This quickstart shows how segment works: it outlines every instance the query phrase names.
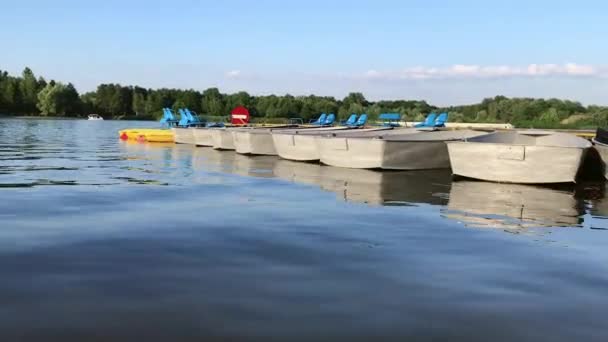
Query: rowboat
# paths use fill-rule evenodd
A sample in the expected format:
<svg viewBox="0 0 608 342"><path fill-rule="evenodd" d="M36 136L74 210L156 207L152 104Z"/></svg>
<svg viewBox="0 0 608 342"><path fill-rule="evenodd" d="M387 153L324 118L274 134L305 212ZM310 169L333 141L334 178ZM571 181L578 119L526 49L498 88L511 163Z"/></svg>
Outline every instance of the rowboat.
<svg viewBox="0 0 608 342"><path fill-rule="evenodd" d="M363 132L368 131L375 131L388 128L379 128L367 129L344 127L324 127L320 128L291 129L283 130L275 130L271 132L272 137L275 149L278 155L284 159L298 161L316 161L320 160L320 155L316 141L318 137L331 133L338 135L343 133L355 131Z"/></svg>
<svg viewBox="0 0 608 342"><path fill-rule="evenodd" d="M347 134L340 136L325 136L317 139L319 152L321 156L320 161L325 164L338 167L376 169L411 170L451 168L445 141L456 141L487 134L486 132L469 130L429 131L422 131L412 128L402 128L387 131L367 132Z"/></svg>
<svg viewBox="0 0 608 342"><path fill-rule="evenodd" d="M601 143L597 141L593 140L594 147L595 149L599 154L602 160L604 173L605 178L608 179L608 166L607 168L608 160L608 145L606 144Z"/></svg>
<svg viewBox="0 0 608 342"><path fill-rule="evenodd" d="M215 149L222 150L235 150L235 145L234 145L232 132L226 128L218 128L210 131L214 150Z"/></svg>
<svg viewBox="0 0 608 342"><path fill-rule="evenodd" d="M236 152L241 154L264 155L277 155L277 152L275 148L271 134L272 130L277 129L293 128L295 126L276 126L272 127L255 127L235 128L229 129L231 131Z"/></svg>
<svg viewBox="0 0 608 342"><path fill-rule="evenodd" d="M608 167L606 167L608 164L608 131L604 130L605 129L598 128L595 136L592 140L594 148L599 154L601 158L602 162L602 166L604 171L604 175L607 180L608 178Z"/></svg>
<svg viewBox="0 0 608 342"><path fill-rule="evenodd" d="M196 128L178 127L174 127L170 129L173 131L174 135L174 139L175 143L184 144L188 144L195 145L194 130Z"/></svg>
<svg viewBox="0 0 608 342"><path fill-rule="evenodd" d="M211 133L215 128L197 127L196 128L192 128L192 132L194 139L195 145L200 146L213 146L212 136Z"/></svg>
<svg viewBox="0 0 608 342"><path fill-rule="evenodd" d="M448 142L448 148L453 174L470 178L498 182L532 184L567 183L575 182L578 171L587 151L591 146L591 142L571 134L555 132L530 130L528 131L501 131L457 142Z"/></svg>
<svg viewBox="0 0 608 342"><path fill-rule="evenodd" d="M242 154L271 155L277 155L272 139L270 134L271 130L266 128L262 129L252 128L234 128L236 129L231 129L231 131L236 152Z"/></svg>

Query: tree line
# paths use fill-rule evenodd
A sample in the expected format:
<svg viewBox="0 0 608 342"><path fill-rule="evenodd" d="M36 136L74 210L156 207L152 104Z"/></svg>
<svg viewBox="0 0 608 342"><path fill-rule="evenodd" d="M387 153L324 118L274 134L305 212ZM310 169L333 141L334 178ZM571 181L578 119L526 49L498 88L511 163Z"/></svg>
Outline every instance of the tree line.
<svg viewBox="0 0 608 342"><path fill-rule="evenodd" d="M287 118L301 118L306 121L315 118L321 113L336 113L339 119L345 119L352 113L358 114L367 113L372 119L385 112L400 113L404 120L420 121L430 112L448 111L452 122L511 123L517 127L543 127L548 128L606 126L608 122L608 107L596 106L584 106L578 102L554 99L512 98L501 96L484 99L481 103L461 106L439 107L417 100L369 101L360 93L351 93L342 99L326 96L303 96L281 95L253 96L243 91L231 94L222 94L218 88L211 88L201 91L190 89L149 89L137 86L125 86L118 84L100 84L95 91L80 94L70 82L66 84L36 76L31 69L26 67L20 76L12 76L0 69L0 114L75 117L82 117L94 112L107 118L156 119L162 117L162 108L180 108L187 107L203 115L212 116L227 116L235 106L248 107L253 117L268 120Z"/></svg>

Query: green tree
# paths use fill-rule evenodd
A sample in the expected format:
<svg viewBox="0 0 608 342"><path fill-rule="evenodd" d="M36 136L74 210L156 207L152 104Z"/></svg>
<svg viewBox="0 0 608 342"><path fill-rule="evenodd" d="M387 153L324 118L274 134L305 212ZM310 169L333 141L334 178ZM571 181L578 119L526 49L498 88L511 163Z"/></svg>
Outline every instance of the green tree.
<svg viewBox="0 0 608 342"><path fill-rule="evenodd" d="M60 108L60 88L63 86L59 83L55 83L53 82L46 85L37 95L38 99L37 106L40 111L42 115L46 116L59 114Z"/></svg>
<svg viewBox="0 0 608 342"><path fill-rule="evenodd" d="M549 108L548 110L543 113L540 117L540 120L544 122L544 123L553 124L557 123L560 120L557 109L553 108Z"/></svg>
<svg viewBox="0 0 608 342"><path fill-rule="evenodd" d="M225 109L224 100L224 95L220 93L217 88L209 88L202 93L201 106L201 111L207 114L215 116L220 116L227 115L228 111Z"/></svg>
<svg viewBox="0 0 608 342"><path fill-rule="evenodd" d="M185 108L187 107L185 103L181 100L178 100L173 103L172 108L175 111L179 111L177 110Z"/></svg>
<svg viewBox="0 0 608 342"><path fill-rule="evenodd" d="M179 101L184 105L182 106L198 113L201 112L202 99L202 95L200 92L193 90L188 90L184 91L181 91L177 94L176 101Z"/></svg>
<svg viewBox="0 0 608 342"><path fill-rule="evenodd" d="M20 81L20 91L22 95L22 111L29 113L35 113L37 110L36 104L38 99L37 100L37 96L39 89L39 85L37 80L34 74L30 68L26 67L22 73L22 77Z"/></svg>
<svg viewBox="0 0 608 342"><path fill-rule="evenodd" d="M226 102L227 110L231 111L234 108L238 106L244 106L251 109L250 107L251 101L251 96L246 92L243 91L233 94L227 96Z"/></svg>
<svg viewBox="0 0 608 342"><path fill-rule="evenodd" d="M146 97L147 93L146 89L139 87L134 87L133 90L132 102L132 106L131 110L138 116L147 114L146 105Z"/></svg>
<svg viewBox="0 0 608 342"><path fill-rule="evenodd" d="M80 108L80 98L75 88L71 83L67 85L57 82L48 83L38 94L38 101L37 106L42 115L48 116L59 115L66 115L71 116L76 114Z"/></svg>
<svg viewBox="0 0 608 342"><path fill-rule="evenodd" d="M22 102L22 95L20 91L20 82L18 78L9 77L6 82L6 85L4 91L4 98L7 105L7 109L15 113L23 113Z"/></svg>
<svg viewBox="0 0 608 342"><path fill-rule="evenodd" d="M96 104L96 92L88 92L86 93L81 95L80 98L81 108L83 112L81 113L84 114L88 114L95 113L99 112L99 111Z"/></svg>

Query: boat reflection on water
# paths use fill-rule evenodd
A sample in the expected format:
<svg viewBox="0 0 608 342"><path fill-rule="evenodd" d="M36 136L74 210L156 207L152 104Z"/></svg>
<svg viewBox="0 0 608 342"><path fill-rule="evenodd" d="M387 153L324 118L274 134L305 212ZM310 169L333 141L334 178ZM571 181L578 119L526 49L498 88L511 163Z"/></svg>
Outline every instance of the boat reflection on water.
<svg viewBox="0 0 608 342"><path fill-rule="evenodd" d="M273 178L272 170L277 160L277 156L249 156L239 154L233 151L216 150L208 147L196 148L193 157L193 165L196 171L220 172L245 176L268 178Z"/></svg>
<svg viewBox="0 0 608 342"><path fill-rule="evenodd" d="M452 185L448 205L443 217L460 221L471 227L480 227L514 229L541 227L582 227L583 220L582 216L585 211L584 199L577 197L575 190L565 190L526 185L493 183L469 180L453 182Z"/></svg>
<svg viewBox="0 0 608 342"><path fill-rule="evenodd" d="M323 190L336 193L338 198L350 202L364 203L374 205L413 205L423 203L437 205L446 205L451 179L450 171L436 170L422 172L418 171L397 171L391 172L343 168L296 162L285 160L280 160L275 164L274 173L279 178L298 183L303 183L317 185Z"/></svg>
<svg viewBox="0 0 608 342"><path fill-rule="evenodd" d="M290 182L315 186L322 190L335 193L338 200L371 205L394 206L407 206L426 204L442 206L442 217L460 222L469 227L499 228L512 230L537 227L582 227L583 220L608 217L608 200L604 200L604 186L596 184L592 186L578 185L574 188L555 188L526 185L493 183L480 181L462 180L452 182L450 170L402 171L379 171L333 167L312 163L297 162L281 159L276 156L249 156L230 151L220 151L209 148L196 148L182 145L149 147L145 145L127 144L132 156L145 157L153 168L159 160L161 169L171 169L171 174L189 175L190 181L199 184L227 182L227 178L219 174L228 174L260 178L276 178Z"/></svg>
<svg viewBox="0 0 608 342"><path fill-rule="evenodd" d="M324 190L336 193L337 197L345 201L371 204L376 205L411 205L421 203L437 205L446 205L447 201L451 179L449 171L441 170L437 171L415 172L400 171L390 172L383 172L359 169L338 168L312 163L295 162L281 159L275 156L250 156L238 154L233 151L220 151L207 148L196 148L192 156L192 164L194 169L200 171L222 172L245 176L264 178L277 178L296 183L314 185Z"/></svg>
<svg viewBox="0 0 608 342"><path fill-rule="evenodd" d="M193 168L197 171L217 172L232 173L235 156L235 153L231 151L223 151L213 150L212 148L204 147L196 147L193 151L192 158Z"/></svg>
<svg viewBox="0 0 608 342"><path fill-rule="evenodd" d="M586 205L588 215L589 223L587 226L591 229L598 230L608 230L608 198L604 197L605 191L605 183L601 183L601 187L595 186L586 188L585 195L588 200Z"/></svg>

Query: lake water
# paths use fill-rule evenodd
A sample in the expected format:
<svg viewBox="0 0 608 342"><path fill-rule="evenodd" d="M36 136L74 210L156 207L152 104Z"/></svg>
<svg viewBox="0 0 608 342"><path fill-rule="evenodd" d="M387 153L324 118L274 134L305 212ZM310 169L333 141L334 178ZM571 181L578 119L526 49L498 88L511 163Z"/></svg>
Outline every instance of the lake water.
<svg viewBox="0 0 608 342"><path fill-rule="evenodd" d="M222 338L369 340L373 339L453 341L607 341L608 335L608 206L602 183L560 189L451 180L450 172L382 172L344 169L287 161L272 157L251 157L182 145L125 143L118 140L118 129L140 126L156 127L156 123L0 119L0 341L59 340L171 341Z"/></svg>

